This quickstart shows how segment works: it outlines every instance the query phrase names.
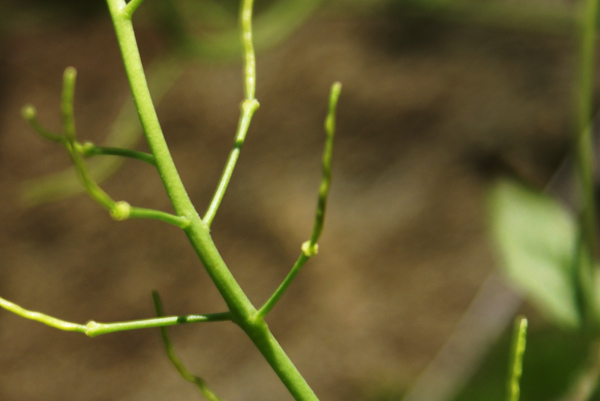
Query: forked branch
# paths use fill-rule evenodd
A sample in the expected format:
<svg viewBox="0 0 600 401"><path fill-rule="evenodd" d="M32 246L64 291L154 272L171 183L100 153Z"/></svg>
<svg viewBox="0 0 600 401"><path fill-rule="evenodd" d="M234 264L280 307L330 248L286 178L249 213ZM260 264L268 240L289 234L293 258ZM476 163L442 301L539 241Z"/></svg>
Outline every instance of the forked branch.
<svg viewBox="0 0 600 401"><path fill-rule="evenodd" d="M12 302L0 297L0 307L1 307L24 318L36 321L60 330L82 333L90 337L94 337L105 334L138 329L162 327L190 323L225 321L231 320L231 314L228 312L199 315L188 315L164 317L109 323L104 323L96 322L92 320L85 324L80 324L63 320L40 312L28 310Z"/></svg>
<svg viewBox="0 0 600 401"><path fill-rule="evenodd" d="M332 86L330 91L328 111L324 126L325 127L326 137L322 163L322 175L317 204L315 219L311 236L309 240L302 244L302 251L291 270L278 288L265 304L258 310L258 315L262 317L266 316L272 309L287 289L306 262L318 252L318 241L322 232L328 197L331 184L331 168L333 149L333 142L335 131L336 113L338 100L341 92L341 83L335 82Z"/></svg>
<svg viewBox="0 0 600 401"><path fill-rule="evenodd" d="M203 396L209 401L223 401L210 388L206 383L204 379L192 374L185 366L175 352L174 347L169 336L167 327L164 326L160 328L161 335L167 356L182 378L195 385ZM156 313L159 318L164 316L162 302L159 293L153 290L152 295Z"/></svg>
<svg viewBox="0 0 600 401"><path fill-rule="evenodd" d="M56 134L44 128L37 119L36 109L30 105L24 106L22 114L36 132L41 136L49 140L60 143L66 148L81 181L88 195L109 212L114 219L119 221L134 218L142 218L159 220L176 226L180 228L186 228L189 224L189 219L184 216L179 216L169 213L152 209L133 207L124 201L115 201L96 183L83 159L84 156L104 154L108 154L133 158L145 161L156 166L154 156L133 150L97 147L91 144L81 144L77 141L74 114L74 97L76 78L76 70L72 67L68 67L65 71L63 77L63 87L61 101L61 108L62 130L60 134Z"/></svg>

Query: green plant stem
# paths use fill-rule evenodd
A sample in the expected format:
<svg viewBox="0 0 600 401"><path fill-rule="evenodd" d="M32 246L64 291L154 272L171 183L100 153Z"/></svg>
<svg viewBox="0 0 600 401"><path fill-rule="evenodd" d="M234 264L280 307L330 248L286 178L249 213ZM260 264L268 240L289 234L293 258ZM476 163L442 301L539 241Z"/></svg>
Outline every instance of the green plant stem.
<svg viewBox="0 0 600 401"><path fill-rule="evenodd" d="M65 69L63 77L63 89L61 99L61 115L62 119L63 133L69 142L75 140L74 102L75 83L77 72L72 66Z"/></svg>
<svg viewBox="0 0 600 401"><path fill-rule="evenodd" d="M275 292L259 310L258 315L262 317L266 316L272 309L285 292L307 261L318 252L318 241L322 232L327 203L328 196L331 184L331 169L336 116L337 104L341 91L341 84L337 82L332 85L329 98L329 104L328 111L324 126L326 134L326 138L322 163L322 176L317 204L315 219L312 232L310 239L302 245L302 251L294 265L286 277Z"/></svg>
<svg viewBox="0 0 600 401"><path fill-rule="evenodd" d="M129 218L152 219L162 221L180 228L184 229L189 226L190 222L186 217L182 216L177 216L172 214L157 210L144 208L134 207L130 207L128 213L125 217L120 219L116 218L118 220L123 220ZM114 211L110 214L115 218L115 214ZM116 202L119 204L126 204L126 202Z"/></svg>
<svg viewBox="0 0 600 401"><path fill-rule="evenodd" d="M256 65L252 33L252 14L253 0L245 0L240 15L240 23L242 34L242 42L244 50L245 65L244 72L244 84L245 98L242 103L240 117L232 151L231 151L214 195L204 216L203 221L210 227L224 196L238 159L253 116L259 106L259 102L255 99L256 83Z"/></svg>
<svg viewBox="0 0 600 401"><path fill-rule="evenodd" d="M67 150L87 194L108 211L114 219L120 221L132 218L142 218L159 220L176 226L180 228L186 228L189 224L189 220L184 216L178 216L158 210L134 207L123 201L115 202L94 180L81 156L89 149L102 153L103 148L97 148L90 144L82 145L77 142L73 112L73 106L76 72L74 68L70 67L65 70L61 103L61 107L63 122L63 135L57 135L45 130L37 120L35 108L31 106L26 106L22 113L25 118L42 137L63 144ZM155 164L153 156L138 152L125 149L118 149L114 152L110 148L108 152L120 155L145 159Z"/></svg>
<svg viewBox="0 0 600 401"><path fill-rule="evenodd" d="M177 215L187 217L191 223L184 231L212 280L229 308L232 318L248 335L296 400L317 400L317 397L272 335L263 319L256 318L256 310L238 284L220 255L211 237L209 228L200 218L187 194L170 154L159 123L146 82L132 23L122 11L126 4L123 0L107 0L109 9L122 55L125 69L138 112L151 152L154 156L160 176ZM244 1L243 9L250 6L252 2Z"/></svg>
<svg viewBox="0 0 600 401"><path fill-rule="evenodd" d="M583 317L588 327L598 328L600 318L598 314L596 281L596 228L594 176L593 170L594 166L592 130L592 103L594 83L596 31L597 24L598 0L587 0L581 9L580 60L580 67L578 91L578 109L575 146L576 174L579 192L582 202L579 218L579 224L581 240L578 244L577 254L578 270L578 281L583 312Z"/></svg>
<svg viewBox="0 0 600 401"><path fill-rule="evenodd" d="M90 337L94 337L99 335L138 329L162 327L182 324L187 323L194 323L224 321L228 321L232 318L230 312L199 315L190 315L163 317L121 322L109 323L102 323L90 321L86 324L81 324L65 321L39 312L28 310L3 298L0 298L0 307L1 307L24 318L36 321L57 329L68 331L83 333Z"/></svg>
<svg viewBox="0 0 600 401"><path fill-rule="evenodd" d="M174 347L170 339L167 328L164 326L159 328L167 356L180 375L187 381L195 385L203 396L209 401L222 401L210 388L203 379L193 374L186 368L184 364L175 352ZM159 293L153 290L152 295L156 313L159 318L164 316L163 308Z"/></svg>
<svg viewBox="0 0 600 401"><path fill-rule="evenodd" d="M89 142L87 142L78 147L78 151L85 157L89 157L101 155L116 156L125 157L134 159L142 161L151 165L156 166L154 158L152 155L147 153L128 149L112 147L107 147L97 146Z"/></svg>
<svg viewBox="0 0 600 401"><path fill-rule="evenodd" d="M65 170L29 180L21 188L21 198L30 206L41 203L65 198L84 191L76 172L73 167ZM135 146L142 134L138 116L132 101L129 97L123 104L116 119L109 130L105 143L111 147L130 148ZM152 63L148 69L148 79L155 101L160 101L181 75L183 70L181 60L171 55L161 57ZM88 166L90 173L97 183L101 183L117 171L124 160L120 158L100 158L89 161ZM23 110L23 115L40 135L44 136L35 125L36 121L31 122L26 114L32 111L35 115L35 109L31 106L26 106ZM55 137L48 139L60 142L52 132L45 132Z"/></svg>
<svg viewBox="0 0 600 401"><path fill-rule="evenodd" d="M143 0L130 0L126 5L123 10L124 15L131 19L134 13L141 4L142 4Z"/></svg>
<svg viewBox="0 0 600 401"><path fill-rule="evenodd" d="M509 368L508 393L507 401L519 401L520 395L520 381L523 369L523 358L526 346L526 338L528 322L525 317L520 316L515 321L511 357L511 362Z"/></svg>
<svg viewBox="0 0 600 401"><path fill-rule="evenodd" d="M63 138L59 135L52 132L44 128L39 122L37 118L37 112L36 108L32 105L25 105L22 110L22 116L39 135L48 140L59 143L63 143Z"/></svg>

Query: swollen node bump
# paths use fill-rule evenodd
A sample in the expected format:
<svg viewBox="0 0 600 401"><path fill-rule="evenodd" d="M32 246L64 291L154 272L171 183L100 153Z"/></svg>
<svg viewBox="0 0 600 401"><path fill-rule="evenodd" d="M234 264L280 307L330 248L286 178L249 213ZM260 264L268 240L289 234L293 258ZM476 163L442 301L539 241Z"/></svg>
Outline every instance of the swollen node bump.
<svg viewBox="0 0 600 401"><path fill-rule="evenodd" d="M256 111L259 108L260 104L257 99L247 99L243 101L241 106L242 110L248 112L252 113Z"/></svg>
<svg viewBox="0 0 600 401"><path fill-rule="evenodd" d="M93 337L97 335L95 332L100 326L101 328L101 324L92 320L88 322L87 322L85 326L85 334L90 337Z"/></svg>
<svg viewBox="0 0 600 401"><path fill-rule="evenodd" d="M87 141L80 145L79 151L86 156L90 154L95 147L94 143L90 142L91 141Z"/></svg>
<svg viewBox="0 0 600 401"><path fill-rule="evenodd" d="M122 221L128 219L130 215L131 208L130 204L124 201L120 201L115 203L113 207L110 211L110 214L113 219L118 221Z"/></svg>
<svg viewBox="0 0 600 401"><path fill-rule="evenodd" d="M318 252L318 244L311 244L310 240L305 242L303 243L301 248L304 255L309 258L315 256Z"/></svg>

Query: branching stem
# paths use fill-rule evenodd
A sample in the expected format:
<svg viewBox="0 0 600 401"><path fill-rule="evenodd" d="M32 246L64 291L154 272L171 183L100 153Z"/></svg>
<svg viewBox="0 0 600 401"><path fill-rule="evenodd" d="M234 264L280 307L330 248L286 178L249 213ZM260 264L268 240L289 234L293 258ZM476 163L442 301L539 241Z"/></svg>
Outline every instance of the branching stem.
<svg viewBox="0 0 600 401"><path fill-rule="evenodd" d="M256 111L259 107L259 103L255 97L256 87L256 66L253 39L252 20L253 0L244 0L240 14L240 21L242 42L244 50L245 67L244 68L244 83L245 99L241 105L241 111L233 147L230 153L216 190L203 219L206 225L210 227L224 196L236 165L238 159L253 116Z"/></svg>
<svg viewBox="0 0 600 401"><path fill-rule="evenodd" d="M592 132L593 128L592 119L592 105L594 84L596 32L597 28L598 0L586 0L582 5L580 17L580 66L578 92L578 111L576 127L575 153L576 167L576 180L582 204L579 216L580 240L577 247L578 287L584 321L588 328L593 328L597 333L600 329L600 312L597 303L597 274L596 259L597 255L596 244L596 211L594 175L594 164Z"/></svg>
<svg viewBox="0 0 600 401"><path fill-rule="evenodd" d="M123 9L123 14L125 18L131 19L134 13L141 4L142 4L143 0L130 0Z"/></svg>
<svg viewBox="0 0 600 401"><path fill-rule="evenodd" d="M152 328L176 325L187 323L193 323L223 321L231 320L231 316L230 312L200 315L190 315L163 317L121 322L109 323L102 323L90 321L86 324L81 324L65 321L40 312L28 310L3 298L0 298L0 307L1 307L24 318L36 321L60 330L83 333L90 337L94 337L99 335L145 328Z"/></svg>
<svg viewBox="0 0 600 401"><path fill-rule="evenodd" d="M143 152L128 149L112 147L107 147L97 146L90 142L86 142L76 148L85 157L89 157L101 155L116 156L131 158L156 166L156 163L153 155Z"/></svg>
<svg viewBox="0 0 600 401"><path fill-rule="evenodd" d="M169 359L180 375L187 381L195 385L203 396L209 401L222 401L210 388L203 379L192 374L185 366L175 352L174 347L170 339L166 325L160 328L161 335L166 352ZM162 302L159 293L153 290L152 295L156 313L158 317L164 316Z"/></svg>
<svg viewBox="0 0 600 401"><path fill-rule="evenodd" d="M328 112L325 121L326 140L323 154L322 169L322 176L317 204L315 219L312 232L310 239L302 245L302 251L289 273L274 293L264 305L259 310L258 315L262 317L266 316L272 309L287 289L306 262L318 252L318 241L322 232L327 203L328 196L331 184L331 168L333 149L333 142L335 131L335 127L337 104L341 90L341 84L337 82L331 86Z"/></svg>
<svg viewBox="0 0 600 401"><path fill-rule="evenodd" d="M315 401L317 397L271 333L263 319L257 317L257 312L227 267L211 237L209 227L200 218L186 192L168 149L149 91L139 53L131 20L122 15L121 10L125 4L123 0L107 0L109 9L122 55L124 65L136 106L151 152L155 158L158 171L177 215L187 217L191 223L184 229L189 240L230 310L232 318L247 334L296 400ZM242 6L242 13L248 14L253 2L246 0Z"/></svg>

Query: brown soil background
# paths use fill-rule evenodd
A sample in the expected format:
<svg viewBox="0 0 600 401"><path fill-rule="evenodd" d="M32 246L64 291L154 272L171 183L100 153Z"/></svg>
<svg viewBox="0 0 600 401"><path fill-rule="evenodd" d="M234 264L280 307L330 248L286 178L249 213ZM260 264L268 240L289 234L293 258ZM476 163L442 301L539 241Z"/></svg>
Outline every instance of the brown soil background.
<svg viewBox="0 0 600 401"><path fill-rule="evenodd" d="M330 83L337 79L345 84L339 108L331 200L319 256L310 262L267 320L276 336L323 400L365 400L379 389L408 387L444 343L494 265L485 229L485 189L490 180L489 167L505 160L542 184L567 150L574 83L574 51L573 38L447 23L392 15L354 15L319 12L283 43L258 55L258 97L260 104L228 193L212 229L225 259L254 303L261 304L289 270L310 230L319 180L323 122ZM113 33L106 11L80 22L40 17L35 23L8 23L0 42L0 295L21 305L73 321L116 321L153 316L150 289L160 290L168 314L220 312L225 306L180 231L153 221L115 222L83 195L29 209L17 199L22 182L69 165L61 148L37 138L20 118L20 108L28 101L36 105L44 122L57 128L61 73L68 64L79 68L76 113L80 137L101 141L128 92ZM196 390L176 375L165 356L156 329L90 338L54 330L3 312L0 316L0 400L198 400ZM231 145L242 94L240 63L192 63L158 108L172 153L192 198L204 211ZM203 377L226 400L265 401L291 398L241 331L227 323L174 327L171 332L176 348L191 370ZM103 187L112 195L136 205L170 210L153 168L129 160ZM150 60L165 49L159 34L148 28L138 31L144 59Z"/></svg>

